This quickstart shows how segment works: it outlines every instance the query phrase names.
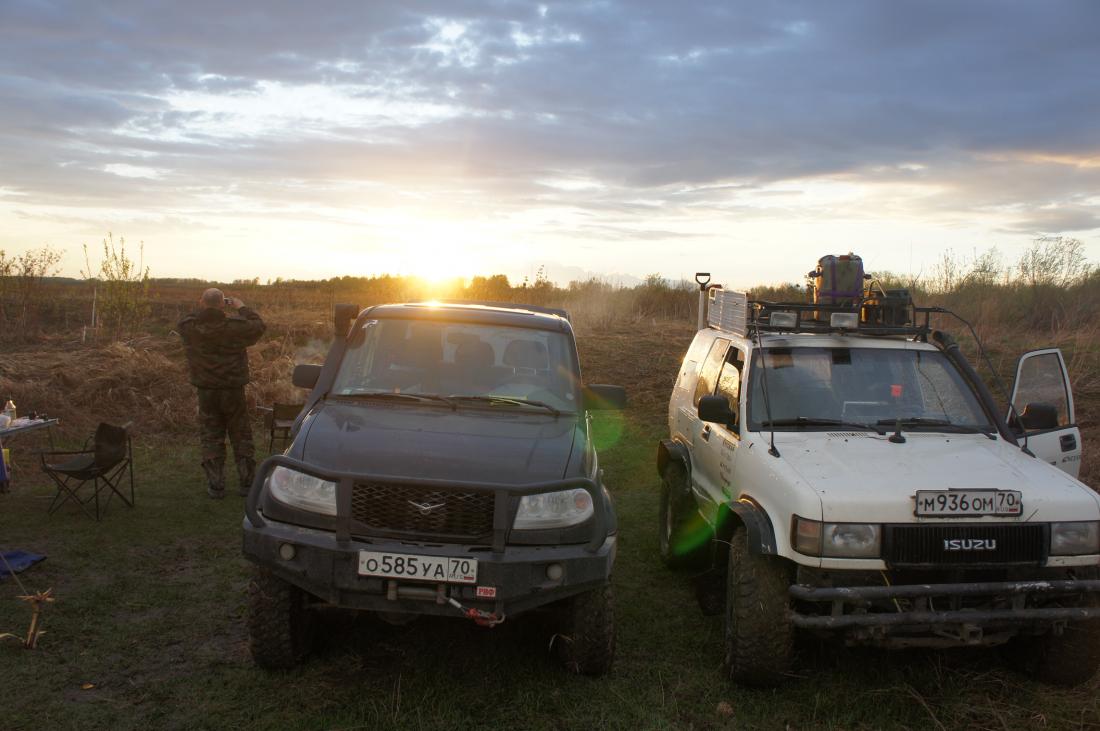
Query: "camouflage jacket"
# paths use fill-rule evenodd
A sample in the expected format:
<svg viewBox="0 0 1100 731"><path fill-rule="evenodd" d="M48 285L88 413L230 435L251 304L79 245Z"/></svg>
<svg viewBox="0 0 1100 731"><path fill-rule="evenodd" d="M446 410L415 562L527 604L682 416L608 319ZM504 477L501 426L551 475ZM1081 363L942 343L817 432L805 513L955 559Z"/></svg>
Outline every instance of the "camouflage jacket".
<svg viewBox="0 0 1100 731"><path fill-rule="evenodd" d="M198 388L228 388L242 386L248 383L250 379L247 353L246 349L258 341L266 328L259 315L248 307L242 307L237 314L226 315L222 310L214 308L199 309L181 319L177 327L183 341L190 372L190 382Z"/></svg>

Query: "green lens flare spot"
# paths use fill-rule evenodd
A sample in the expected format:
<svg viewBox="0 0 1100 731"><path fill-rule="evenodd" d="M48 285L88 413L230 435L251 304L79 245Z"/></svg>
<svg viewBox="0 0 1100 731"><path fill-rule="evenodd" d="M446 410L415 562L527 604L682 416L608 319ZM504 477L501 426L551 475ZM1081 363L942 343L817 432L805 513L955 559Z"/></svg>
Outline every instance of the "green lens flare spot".
<svg viewBox="0 0 1100 731"><path fill-rule="evenodd" d="M606 411L593 416L591 422L591 437L594 447L599 451L615 446L621 441L625 426L624 416L618 411Z"/></svg>
<svg viewBox="0 0 1100 731"><path fill-rule="evenodd" d="M671 548L673 554L679 556L691 555L706 546L713 537L713 533L709 525L696 512L687 524L683 526L675 543Z"/></svg>

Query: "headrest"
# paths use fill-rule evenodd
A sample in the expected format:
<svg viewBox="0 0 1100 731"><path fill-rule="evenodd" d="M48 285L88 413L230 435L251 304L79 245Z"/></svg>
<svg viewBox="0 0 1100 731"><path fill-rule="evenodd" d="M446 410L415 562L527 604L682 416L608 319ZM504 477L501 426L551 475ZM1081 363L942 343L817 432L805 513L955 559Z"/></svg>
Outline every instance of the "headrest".
<svg viewBox="0 0 1100 731"><path fill-rule="evenodd" d="M463 342L456 348L454 360L457 365L473 368L491 368L495 361L495 354L491 345L479 339L471 339Z"/></svg>
<svg viewBox="0 0 1100 731"><path fill-rule="evenodd" d="M532 368L538 370L544 370L549 368L546 346L539 341L525 340L518 340L510 342L504 351L503 362L506 365L514 367Z"/></svg>

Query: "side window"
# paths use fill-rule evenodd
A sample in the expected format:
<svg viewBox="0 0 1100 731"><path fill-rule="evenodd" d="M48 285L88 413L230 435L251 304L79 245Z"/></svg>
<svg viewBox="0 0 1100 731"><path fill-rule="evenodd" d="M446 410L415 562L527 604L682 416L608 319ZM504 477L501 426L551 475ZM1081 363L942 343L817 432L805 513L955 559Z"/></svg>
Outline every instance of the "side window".
<svg viewBox="0 0 1100 731"><path fill-rule="evenodd" d="M692 383L698 372L699 361L704 358L708 350L708 340L701 331L693 341L684 358L676 385L677 389L690 390Z"/></svg>
<svg viewBox="0 0 1100 731"><path fill-rule="evenodd" d="M1070 422L1070 403L1061 359L1058 353L1053 351L1026 356L1019 365L1014 399L1013 403L1018 413L1022 413L1029 403L1046 403L1055 407L1058 415L1058 426L1067 426Z"/></svg>
<svg viewBox="0 0 1100 731"><path fill-rule="evenodd" d="M697 407L702 396L714 393L716 385L730 342L720 338L715 340L706 359L703 364L696 386L692 403Z"/></svg>
<svg viewBox="0 0 1100 731"><path fill-rule="evenodd" d="M717 384L717 394L726 398L730 408L735 414L738 410L741 379L745 355L735 348L731 348L725 363L722 367Z"/></svg>

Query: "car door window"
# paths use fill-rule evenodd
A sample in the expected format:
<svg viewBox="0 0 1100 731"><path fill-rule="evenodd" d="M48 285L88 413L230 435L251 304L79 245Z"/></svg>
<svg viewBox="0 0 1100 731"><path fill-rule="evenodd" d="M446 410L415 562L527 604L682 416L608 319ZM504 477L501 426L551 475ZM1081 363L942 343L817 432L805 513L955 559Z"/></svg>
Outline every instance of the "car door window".
<svg viewBox="0 0 1100 731"><path fill-rule="evenodd" d="M741 376L744 360L743 354L736 349L730 349L728 358L722 367L717 384L717 394L726 398L732 412L737 413L739 402Z"/></svg>
<svg viewBox="0 0 1100 731"><path fill-rule="evenodd" d="M1020 363L1013 404L1018 414L1022 413L1029 403L1044 403L1052 405L1057 409L1059 427L1071 424L1069 400L1062 362L1057 352L1048 352L1027 357Z"/></svg>
<svg viewBox="0 0 1100 731"><path fill-rule="evenodd" d="M697 383L692 403L697 407L702 396L714 394L717 381L731 341L719 338L715 340L702 367Z"/></svg>

